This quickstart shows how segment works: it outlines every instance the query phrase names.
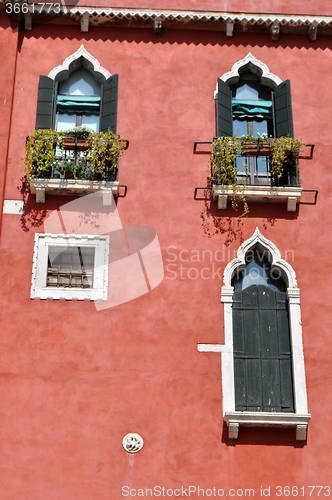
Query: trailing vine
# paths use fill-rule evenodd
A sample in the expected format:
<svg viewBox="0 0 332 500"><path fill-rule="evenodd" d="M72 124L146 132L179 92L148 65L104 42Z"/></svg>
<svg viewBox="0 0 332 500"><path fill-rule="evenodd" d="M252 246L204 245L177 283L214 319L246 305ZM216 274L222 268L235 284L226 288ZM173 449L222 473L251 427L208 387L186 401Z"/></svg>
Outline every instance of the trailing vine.
<svg viewBox="0 0 332 500"><path fill-rule="evenodd" d="M236 163L236 156L247 156L243 146L244 141L254 141L264 146L269 145L271 149L271 153L266 155L270 157L270 169L272 185L275 185L278 179L282 177L286 164L298 169L297 160L301 147L305 147L306 144L291 137L269 138L264 134L262 136L255 138L251 136L243 136L239 138L233 137L217 137L212 143L210 158L210 169L209 177L215 184L228 186L232 186L233 190L232 203L233 208L237 208L237 204L235 195L240 193L244 206L244 211L241 217L249 212L248 205L245 198L245 183L238 185L238 173ZM248 174L247 161L244 165L247 176Z"/></svg>
<svg viewBox="0 0 332 500"><path fill-rule="evenodd" d="M232 208L237 209L238 204L235 197L236 193L240 193L242 201L244 205L244 209L243 213L240 217L245 216L249 211L247 202L244 195L245 183L239 186L237 182L237 174L236 157L241 155L242 151L242 139L234 137L218 137L213 141L211 150L210 159L211 170L210 177L214 182L217 181L217 184L232 186L233 191L232 202ZM247 174L247 162L244 165Z"/></svg>
<svg viewBox="0 0 332 500"><path fill-rule="evenodd" d="M42 176L42 173L50 170L56 158L55 150L56 146L62 149L63 139L62 134L50 129L41 129L36 131L28 136L25 149L25 170L28 179Z"/></svg>
<svg viewBox="0 0 332 500"><path fill-rule="evenodd" d="M124 141L118 136L111 131L107 132L91 133L87 139L91 149L86 150L86 158L91 164L93 171L104 176L106 172L106 165L108 164L109 170L113 170L117 167L118 160L123 153L124 147Z"/></svg>
<svg viewBox="0 0 332 500"><path fill-rule="evenodd" d="M77 129L67 132L59 132L49 129L36 130L36 131L28 136L25 149L25 170L28 179L44 177L44 172L49 172L53 165L61 173L72 171L80 176L83 175L84 167L89 173L89 175L100 174L101 178L105 177L107 167L109 173L117 167L118 160L122 154L125 147L125 141L111 131L95 133L84 129ZM86 149L80 153L74 152L72 157L67 158L62 153L66 136L76 136L81 138L87 144ZM79 161L81 159L86 160L86 165ZM78 160L78 165L74 165L74 159ZM75 148L67 148L73 151Z"/></svg>
<svg viewBox="0 0 332 500"><path fill-rule="evenodd" d="M290 137L281 137L279 138L275 138L271 140L272 153L270 170L271 172L272 184L274 184L278 178L281 178L286 164L287 162L298 168L296 161L301 147L305 147L307 145L302 142Z"/></svg>

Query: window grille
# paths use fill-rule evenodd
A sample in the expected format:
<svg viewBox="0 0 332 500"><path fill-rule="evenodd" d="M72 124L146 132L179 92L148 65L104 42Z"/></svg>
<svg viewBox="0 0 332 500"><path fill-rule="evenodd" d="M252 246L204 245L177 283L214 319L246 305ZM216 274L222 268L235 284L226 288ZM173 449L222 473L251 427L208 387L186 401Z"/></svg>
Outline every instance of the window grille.
<svg viewBox="0 0 332 500"><path fill-rule="evenodd" d="M67 288L79 288L84 289L89 288L93 288L93 278L95 247L84 247L82 246L74 247L50 246L48 256L47 282L46 287Z"/></svg>

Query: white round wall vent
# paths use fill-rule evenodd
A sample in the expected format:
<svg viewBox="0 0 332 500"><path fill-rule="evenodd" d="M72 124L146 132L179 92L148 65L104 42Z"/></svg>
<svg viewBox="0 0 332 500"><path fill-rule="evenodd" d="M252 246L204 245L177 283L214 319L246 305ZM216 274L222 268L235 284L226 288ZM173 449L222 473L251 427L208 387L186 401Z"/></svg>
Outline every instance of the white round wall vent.
<svg viewBox="0 0 332 500"><path fill-rule="evenodd" d="M135 433L128 433L123 439L122 443L125 450L129 453L136 453L142 449L143 445L143 440L141 436L139 434Z"/></svg>

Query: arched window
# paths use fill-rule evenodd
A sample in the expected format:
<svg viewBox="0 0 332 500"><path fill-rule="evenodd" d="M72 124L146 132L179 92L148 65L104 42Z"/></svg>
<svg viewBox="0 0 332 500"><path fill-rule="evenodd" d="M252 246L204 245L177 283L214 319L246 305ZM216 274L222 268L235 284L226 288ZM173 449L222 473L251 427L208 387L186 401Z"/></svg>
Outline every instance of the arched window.
<svg viewBox="0 0 332 500"><path fill-rule="evenodd" d="M292 364L288 308L288 302L285 283L279 272L272 271L270 261L256 247L247 252L245 258L246 264L244 270L237 273L232 280L234 290L232 310L235 400L235 411L284 412L294 412Z"/></svg>
<svg viewBox="0 0 332 500"><path fill-rule="evenodd" d="M270 73L266 65L249 54L243 59L235 63L231 71L218 79L216 98L217 109L216 114L216 133L218 137L225 136L238 136L250 134L265 133L274 137L288 136L293 138L293 126L290 87L289 79L283 82L276 76Z"/></svg>
<svg viewBox="0 0 332 500"><path fill-rule="evenodd" d="M291 266L280 257L280 252L272 242L263 237L257 227L255 233L239 247L236 258L229 262L225 269L221 297L224 307L225 344L198 344L199 352L221 352L222 360L223 415L229 430L229 438L238 439L239 426L296 427L296 439L305 441L310 417L308 413L303 351L300 305L300 292L298 288L295 273Z"/></svg>
<svg viewBox="0 0 332 500"><path fill-rule="evenodd" d="M290 84L289 79L283 82L276 76L270 73L266 65L256 59L250 53L243 59L235 63L231 71L218 79L216 95L216 137L249 136L258 137L264 135L268 137L293 137L293 125ZM245 157L237 157L238 183L243 183L245 179L247 184L254 185L267 185L271 183L269 171L269 163L265 157L257 156ZM285 171L284 176L277 181L279 185L298 185L296 169L292 169L291 173Z"/></svg>
<svg viewBox="0 0 332 500"><path fill-rule="evenodd" d="M98 133L99 127L102 84L94 80L93 76L86 68L81 68L74 71L67 80L60 82L58 86L57 102L56 107L56 130L61 131L66 131L76 127L86 127Z"/></svg>
<svg viewBox="0 0 332 500"><path fill-rule="evenodd" d="M83 125L95 131L112 131L116 134L118 82L118 75L111 75L99 65L98 61L81 46L77 52L66 59L61 66L53 69L48 76L40 76L39 85L36 124L36 129L56 129L60 131L65 131L74 127Z"/></svg>

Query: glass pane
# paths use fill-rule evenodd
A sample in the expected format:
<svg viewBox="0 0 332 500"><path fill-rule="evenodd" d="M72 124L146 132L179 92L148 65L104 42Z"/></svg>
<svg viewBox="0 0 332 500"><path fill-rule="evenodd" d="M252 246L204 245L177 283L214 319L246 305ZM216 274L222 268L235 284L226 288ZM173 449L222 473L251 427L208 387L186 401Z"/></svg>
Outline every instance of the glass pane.
<svg viewBox="0 0 332 500"><path fill-rule="evenodd" d="M272 272L270 263L266 257L261 254L257 249L253 251L249 251L246 256L246 266L243 272L240 272L234 276L232 281L235 291L240 291L254 284L267 286L275 291L286 292L286 287L280 273Z"/></svg>
<svg viewBox="0 0 332 500"><path fill-rule="evenodd" d="M254 132L254 137L258 137L258 133L261 137L262 134L266 134L264 135L268 136L268 131L267 120L263 120L259 121L254 120L253 122Z"/></svg>
<svg viewBox="0 0 332 500"><path fill-rule="evenodd" d="M248 135L247 128L247 121L245 120L233 120L233 135L238 138L244 135Z"/></svg>
<svg viewBox="0 0 332 500"><path fill-rule="evenodd" d="M94 132L99 132L99 115L82 115L82 126L84 126L89 129L90 129Z"/></svg>
<svg viewBox="0 0 332 500"><path fill-rule="evenodd" d="M59 83L59 94L80 95L101 95L101 84L93 79L93 75L89 71L84 68L80 68L71 74L68 80L63 81Z"/></svg>
<svg viewBox="0 0 332 500"><path fill-rule="evenodd" d="M258 137L258 133L261 137L263 133L264 134L268 137L268 124L267 120L263 120L259 121L255 120L253 121L254 137ZM256 163L256 172L259 173L267 173L269 165L267 160L266 157L258 157Z"/></svg>
<svg viewBox="0 0 332 500"><path fill-rule="evenodd" d="M244 84L244 85L236 89L236 99L251 100L259 100L259 96L258 91L246 84Z"/></svg>
<svg viewBox="0 0 332 500"><path fill-rule="evenodd" d="M72 114L58 113L57 126L57 131L63 132L74 128L76 124L76 114Z"/></svg>
<svg viewBox="0 0 332 500"><path fill-rule="evenodd" d="M94 255L95 247L74 247L50 246L49 248L47 278L47 287L83 288L93 288Z"/></svg>

